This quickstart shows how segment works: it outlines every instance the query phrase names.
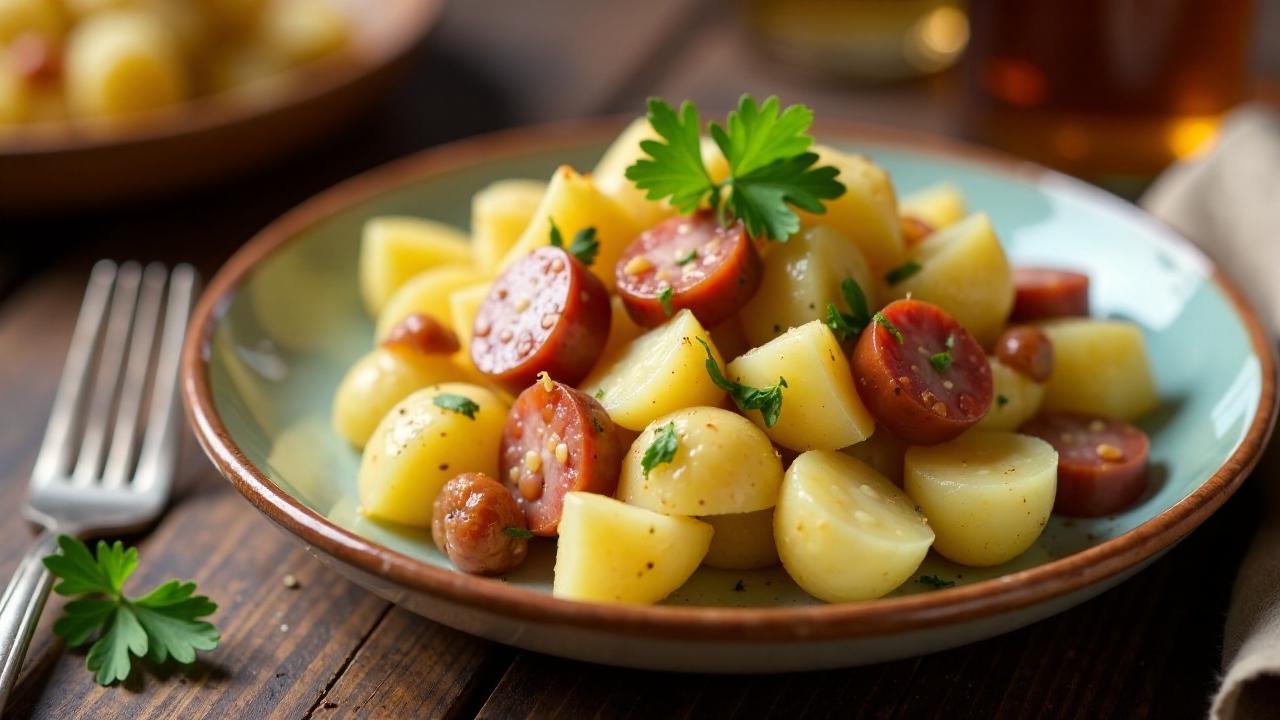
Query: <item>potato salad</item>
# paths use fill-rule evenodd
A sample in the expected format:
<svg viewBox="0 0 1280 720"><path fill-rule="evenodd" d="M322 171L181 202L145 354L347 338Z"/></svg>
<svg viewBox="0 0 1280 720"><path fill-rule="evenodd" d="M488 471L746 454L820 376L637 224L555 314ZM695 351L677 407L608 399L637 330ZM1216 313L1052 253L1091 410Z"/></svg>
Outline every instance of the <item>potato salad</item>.
<svg viewBox="0 0 1280 720"><path fill-rule="evenodd" d="M463 572L500 576L524 562L531 543L556 543L553 595L571 600L656 604L677 589L701 566L742 570L781 565L804 591L825 602L880 598L914 577L930 551L967 567L1001 565L1032 547L1053 513L1083 517L1115 514L1139 500L1145 489L1149 438L1131 423L1157 406L1157 394L1140 330L1128 322L1089 318L1089 277L1068 269L1011 267L990 219L947 183L899 198L887 172L865 157L813 142L809 109L745 97L722 123L704 125L695 106L654 99L587 173L562 165L545 181L501 179L475 194L470 233L426 219L379 216L365 225L359 267L359 289L376 326L376 346L342 379L333 406L333 427L363 454L357 482L361 513L372 519L429 529L439 548Z"/></svg>

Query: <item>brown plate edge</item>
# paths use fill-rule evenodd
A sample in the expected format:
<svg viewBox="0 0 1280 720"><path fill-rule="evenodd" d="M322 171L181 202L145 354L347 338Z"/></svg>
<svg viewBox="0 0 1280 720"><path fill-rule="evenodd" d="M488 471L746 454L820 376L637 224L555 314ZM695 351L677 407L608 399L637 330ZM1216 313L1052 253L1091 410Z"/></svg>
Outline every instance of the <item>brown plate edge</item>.
<svg viewBox="0 0 1280 720"><path fill-rule="evenodd" d="M210 282L195 311L182 356L182 393L188 417L202 446L216 466L248 500L272 520L317 549L363 571L442 600L532 622L610 632L718 642L807 641L881 635L967 621L1021 609L1092 585L1127 569L1176 543L1221 506L1237 489L1258 461L1276 420L1276 359L1268 337L1242 292L1214 264L1211 279L1228 296L1245 325L1262 367L1262 388L1254 419L1239 447L1210 478L1178 503L1123 535L1067 557L998 578L932 593L855 603L793 608L706 608L612 605L570 601L431 565L376 544L338 526L283 492L239 451L215 409L207 371L213 329L232 293L259 262L307 227L368 198L423 177L446 173L494 155L518 155L521 150L579 146L588 138L607 139L622 127L618 119L568 122L497 132L430 149L356 176L303 203L267 227L236 253ZM945 139L854 123L820 122L817 134L935 152L973 162L1006 174L1033 180L1053 171L988 150Z"/></svg>

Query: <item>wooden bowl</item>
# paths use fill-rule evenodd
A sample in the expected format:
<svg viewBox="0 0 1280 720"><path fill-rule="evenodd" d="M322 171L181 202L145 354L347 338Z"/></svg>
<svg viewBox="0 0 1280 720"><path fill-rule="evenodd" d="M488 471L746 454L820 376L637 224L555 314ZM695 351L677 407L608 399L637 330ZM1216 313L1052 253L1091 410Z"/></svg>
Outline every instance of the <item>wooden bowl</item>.
<svg viewBox="0 0 1280 720"><path fill-rule="evenodd" d="M442 5L442 0L383 0L345 3L354 24L351 47L338 54L268 79L270 93L241 89L203 97L143 116L122 121L50 123L19 127L15 132L0 136L0 212L23 213L67 211L106 206L191 187L241 173L311 143L338 127L385 89L405 66L407 58L435 23Z"/></svg>

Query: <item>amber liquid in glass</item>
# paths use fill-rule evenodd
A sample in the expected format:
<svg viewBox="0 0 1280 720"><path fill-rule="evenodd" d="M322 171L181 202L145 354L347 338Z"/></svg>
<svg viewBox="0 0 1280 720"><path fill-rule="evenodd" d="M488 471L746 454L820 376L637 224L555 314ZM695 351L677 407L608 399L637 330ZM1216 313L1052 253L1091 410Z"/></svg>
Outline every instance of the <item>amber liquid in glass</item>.
<svg viewBox="0 0 1280 720"><path fill-rule="evenodd" d="M1222 114L1244 98L1247 88L1249 23L1253 10L1251 0L974 0L971 4L971 36L966 74L971 93L966 122L978 140L1094 180L1147 180L1174 160L1191 155L1212 139Z"/></svg>

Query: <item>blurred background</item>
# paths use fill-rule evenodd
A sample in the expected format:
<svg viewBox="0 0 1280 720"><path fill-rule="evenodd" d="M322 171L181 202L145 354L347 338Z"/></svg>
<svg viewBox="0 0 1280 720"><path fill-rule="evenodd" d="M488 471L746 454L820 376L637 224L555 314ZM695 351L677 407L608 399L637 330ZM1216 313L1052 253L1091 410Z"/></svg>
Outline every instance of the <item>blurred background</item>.
<svg viewBox="0 0 1280 720"><path fill-rule="evenodd" d="M1248 99L1280 104L1280 0L651 0L647 2L560 0L521 3L479 0L0 0L0 294L66 253L190 260L210 269L273 218L328 185L393 158L443 142L501 128L588 116L641 113L646 95L695 100L708 116L722 114L744 92L812 105L819 118L865 122L970 140L1056 167L1132 197L1166 165L1207 147L1222 115Z"/></svg>

